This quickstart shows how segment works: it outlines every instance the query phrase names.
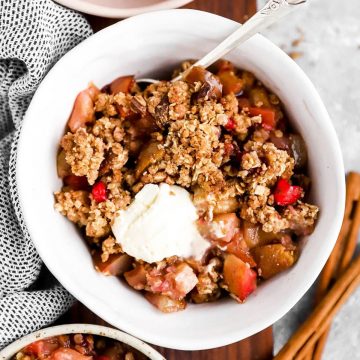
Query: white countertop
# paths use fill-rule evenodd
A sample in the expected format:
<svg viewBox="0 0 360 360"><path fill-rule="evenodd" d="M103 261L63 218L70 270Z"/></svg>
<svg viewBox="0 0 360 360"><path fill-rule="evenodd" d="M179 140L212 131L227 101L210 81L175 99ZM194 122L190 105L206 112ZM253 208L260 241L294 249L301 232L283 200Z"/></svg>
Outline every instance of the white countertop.
<svg viewBox="0 0 360 360"><path fill-rule="evenodd" d="M308 0L309 5L293 13L269 29L264 31L264 35L288 52L296 52L302 55L295 60L304 70L313 82L318 90L327 108L339 138L342 150L346 171L360 171L360 4L359 0ZM360 288L352 297L335 319L323 358L325 360L337 360L360 359ZM303 320L310 309L312 296L308 293L286 316L275 324L275 347L276 351L283 345L291 334ZM303 39L297 46L293 46L292 42L297 39ZM264 0L258 0L260 4Z"/></svg>

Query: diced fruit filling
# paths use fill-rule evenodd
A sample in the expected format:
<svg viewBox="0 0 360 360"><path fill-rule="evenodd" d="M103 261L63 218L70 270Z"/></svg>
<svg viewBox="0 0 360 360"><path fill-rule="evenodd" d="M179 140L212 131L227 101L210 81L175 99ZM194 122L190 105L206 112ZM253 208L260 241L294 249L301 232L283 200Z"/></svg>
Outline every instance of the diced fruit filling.
<svg viewBox="0 0 360 360"><path fill-rule="evenodd" d="M11 360L118 360L123 359L130 360L146 360L148 357L128 345L112 339L100 336L78 333L80 334L66 334L47 338L36 341L28 345L14 355Z"/></svg>
<svg viewBox="0 0 360 360"><path fill-rule="evenodd" d="M249 264L244 262L233 254L230 254L225 256L223 273L224 281L230 292L232 294L241 301L243 301L256 289L257 281L257 275L255 271L250 268Z"/></svg>
<svg viewBox="0 0 360 360"><path fill-rule="evenodd" d="M262 121L261 123L262 125L265 129L270 131L275 129L276 125L275 115L275 111L273 109L269 109L252 107L248 109L251 116L261 116Z"/></svg>

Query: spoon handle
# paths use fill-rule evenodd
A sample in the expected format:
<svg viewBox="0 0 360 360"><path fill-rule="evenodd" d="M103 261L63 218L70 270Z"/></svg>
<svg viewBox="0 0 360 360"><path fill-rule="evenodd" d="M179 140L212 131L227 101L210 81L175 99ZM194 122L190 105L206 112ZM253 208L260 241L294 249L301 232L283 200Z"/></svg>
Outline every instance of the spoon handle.
<svg viewBox="0 0 360 360"><path fill-rule="evenodd" d="M264 28L270 25L278 20L282 17L288 14L300 5L306 3L307 0L270 0L266 5L223 41L211 51L201 59L196 62L193 66L201 66L206 68L248 39ZM186 74L184 74L172 80L177 80Z"/></svg>

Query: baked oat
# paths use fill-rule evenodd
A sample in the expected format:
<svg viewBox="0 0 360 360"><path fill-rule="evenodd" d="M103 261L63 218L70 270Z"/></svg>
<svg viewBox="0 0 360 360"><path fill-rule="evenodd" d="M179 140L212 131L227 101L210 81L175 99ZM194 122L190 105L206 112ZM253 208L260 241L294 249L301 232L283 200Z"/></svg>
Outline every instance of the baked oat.
<svg viewBox="0 0 360 360"><path fill-rule="evenodd" d="M292 130L280 100L249 72L237 69L230 62L221 60L209 71L196 67L181 81L162 81L140 90L131 76L120 77L100 91L92 84L77 97L68 124L68 129L61 141L57 163L59 176L64 180L64 187L55 194L56 208L82 230L90 245L96 268L107 274L123 276L130 286L144 293L147 299L165 313L184 309L187 301L198 303L213 301L228 293L239 302L244 301L261 280L271 277L293 265L299 256L299 237L310 234L314 228L319 208L306 202L309 180L306 176L306 147L301 137ZM198 214L197 226L200 233L211 245L201 260L173 256L151 264L126 254L112 230L114 220L133 203L135 196L148 184L178 185L190 193ZM181 70L187 69L192 62L183 62Z"/></svg>

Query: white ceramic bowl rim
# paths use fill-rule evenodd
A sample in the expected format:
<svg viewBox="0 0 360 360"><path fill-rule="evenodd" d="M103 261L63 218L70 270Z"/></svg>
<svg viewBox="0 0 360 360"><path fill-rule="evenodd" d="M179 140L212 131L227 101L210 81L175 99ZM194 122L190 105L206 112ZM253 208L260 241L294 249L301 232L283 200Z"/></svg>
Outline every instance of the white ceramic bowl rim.
<svg viewBox="0 0 360 360"><path fill-rule="evenodd" d="M148 5L140 7L121 8L103 5L99 4L91 3L86 0L54 0L62 5L76 10L84 13L110 18L125 18L141 14L147 12L163 10L177 8L185 5L189 3L194 0L164 0L156 3L152 5Z"/></svg>
<svg viewBox="0 0 360 360"><path fill-rule="evenodd" d="M216 304L222 308L213 307L218 310L212 314L212 304L197 305L179 313L166 315L153 313L144 300L143 309L139 309L138 299L132 298L136 303L134 308L137 318L127 319L127 315L121 310L117 319L113 310L108 304L110 299L89 294L89 289L80 286L55 262L49 261L49 249L40 245L40 237L44 237L31 202L34 185L28 184L29 160L29 139L24 135L32 132L30 118L37 115L37 105L52 83L53 78L64 72L64 67L71 66L71 60L90 50L93 43L99 44L106 38L114 38L135 24L146 24L151 30L151 26L180 26L185 21L190 21L194 24L213 24L212 35L223 28L230 32L239 24L215 15L193 10L169 10L141 15L123 21L101 31L83 42L64 56L53 68L40 85L34 96L23 123L23 128L19 141L17 164L17 181L23 215L38 251L49 269L62 284L83 303L106 321L150 343L171 348L186 350L196 350L218 347L243 339L271 325L288 312L305 293L316 279L327 259L335 243L342 221L345 199L344 169L339 144L333 126L325 108L313 85L301 69L283 52L264 37L257 35L241 46L232 57L240 56L236 53L240 51L246 61L246 53L240 49L260 48L273 59L269 66L276 62L283 66L281 72L285 74L286 82L291 81L290 76L307 91L303 101L302 110L309 113L311 120L315 122L316 133L304 135L312 140L312 146L308 150L322 154L322 164L317 156L320 168L317 182L323 184L329 181L334 187L326 198L327 203L332 206L323 210L313 237L320 231L321 236L321 246L311 242L317 252L310 255L306 245L298 262L292 270L269 281L259 289L259 299L255 293L244 305L225 303ZM226 304L229 320L231 311L242 313L251 311L245 327L232 323L229 328L220 317ZM207 321L208 317L220 325L216 327L207 327L206 331L196 336L187 334L200 328L200 319ZM260 303L265 306L266 314L260 319L259 314L265 312L264 307L258 314L254 307ZM305 270L304 264L310 261L312 269L304 272L296 269ZM270 297L277 298L276 305L266 301ZM186 324L188 330L178 330L179 324ZM167 327L167 331L162 330L154 320ZM318 131L321 131L322 142L317 143ZM279 294L270 290L275 286L277 290L282 283ZM140 321L152 323L145 326L139 326ZM331 179L322 178L331 173ZM140 319L139 310L145 318ZM267 76L263 75L265 86ZM319 148L319 144L324 145L324 149ZM105 279L106 285L111 280ZM153 330L148 330L153 325Z"/></svg>
<svg viewBox="0 0 360 360"><path fill-rule="evenodd" d="M117 340L132 347L133 348L138 350L152 360L166 360L163 356L144 342L130 335L115 329L99 325L83 324L66 324L42 329L25 336L12 343L0 351L0 360L8 360L19 351L26 346L34 342L48 337L69 334L74 334L76 333L97 335Z"/></svg>

